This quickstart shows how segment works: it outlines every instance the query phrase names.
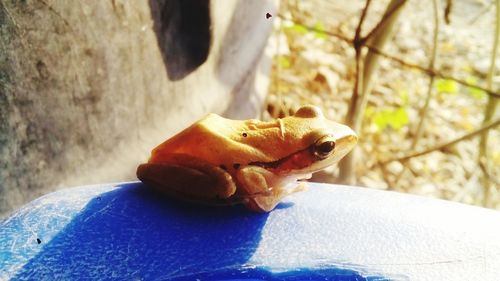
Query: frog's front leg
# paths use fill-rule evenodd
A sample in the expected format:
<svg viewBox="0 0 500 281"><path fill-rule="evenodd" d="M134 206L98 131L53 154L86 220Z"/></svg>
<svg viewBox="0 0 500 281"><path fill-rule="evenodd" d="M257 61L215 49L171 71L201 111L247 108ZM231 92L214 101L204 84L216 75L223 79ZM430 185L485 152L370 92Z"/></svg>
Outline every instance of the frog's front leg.
<svg viewBox="0 0 500 281"><path fill-rule="evenodd" d="M269 212L285 197L291 194L305 190L306 188L305 184L301 183L294 188L286 188L286 186L290 181L290 179L283 179L283 175L277 175L261 167L255 166L248 166L242 168L237 171L236 176L239 186L244 191L241 196L244 197L247 195L246 207L254 211L265 212Z"/></svg>
<svg viewBox="0 0 500 281"><path fill-rule="evenodd" d="M229 197L233 195L236 190L236 186L231 175L221 168L196 157L184 154L177 154L164 154L161 162L141 164L137 170L137 175L139 179L147 185L164 193L180 199L212 205L217 205L227 203Z"/></svg>

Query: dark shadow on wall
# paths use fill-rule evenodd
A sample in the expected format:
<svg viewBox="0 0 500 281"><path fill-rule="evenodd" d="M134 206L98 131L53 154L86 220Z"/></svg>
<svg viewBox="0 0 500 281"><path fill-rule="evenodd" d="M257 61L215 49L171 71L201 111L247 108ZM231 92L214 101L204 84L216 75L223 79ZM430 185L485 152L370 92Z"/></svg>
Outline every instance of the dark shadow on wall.
<svg viewBox="0 0 500 281"><path fill-rule="evenodd" d="M205 62L208 56L211 44L212 37L211 30L210 5L210 0L149 0L152 18L154 22L154 28L167 72L168 78L173 81L180 80L187 76Z"/></svg>

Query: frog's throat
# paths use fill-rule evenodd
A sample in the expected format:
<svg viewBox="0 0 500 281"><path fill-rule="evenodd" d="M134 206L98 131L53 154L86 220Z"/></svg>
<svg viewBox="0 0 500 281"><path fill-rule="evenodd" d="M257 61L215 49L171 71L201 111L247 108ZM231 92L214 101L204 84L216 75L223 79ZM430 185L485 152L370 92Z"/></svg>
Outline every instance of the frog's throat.
<svg viewBox="0 0 500 281"><path fill-rule="evenodd" d="M311 153L312 145L304 149L298 151L290 155L272 162L265 162L257 161L249 163L248 165L256 166L261 167L268 170L274 170L278 169L287 170L299 170L304 168L310 165L316 161L315 157L313 153Z"/></svg>

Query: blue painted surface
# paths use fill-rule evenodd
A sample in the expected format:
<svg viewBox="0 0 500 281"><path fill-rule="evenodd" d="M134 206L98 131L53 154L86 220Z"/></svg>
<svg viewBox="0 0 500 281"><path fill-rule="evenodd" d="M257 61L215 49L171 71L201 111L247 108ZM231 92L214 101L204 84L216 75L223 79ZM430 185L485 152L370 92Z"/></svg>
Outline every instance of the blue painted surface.
<svg viewBox="0 0 500 281"><path fill-rule="evenodd" d="M53 204L48 200L43 201L41 208L36 207L22 215L14 217L3 223L0 254L2 270L11 271L13 280L39 280L50 279L81 280L92 279L96 280L129 278L139 280L180 280L186 278L205 280L305 280L381 280L363 278L357 271L332 267L315 270L307 269L287 271L276 273L262 267L249 266L247 263L261 241L261 232L269 214L251 213L241 206L223 207L216 208L190 205L173 201L142 187L139 182L101 190L102 194L92 192L82 210L78 204ZM75 193L85 196L85 189L78 189ZM13 242L15 251L8 248ZM57 197L67 198L63 192ZM28 247L23 243L30 241Z"/></svg>
<svg viewBox="0 0 500 281"><path fill-rule="evenodd" d="M244 281L254 280L279 281L277 280L298 281L304 280L317 281L333 280L340 281L385 281L389 279L383 277L371 276L363 276L359 273L353 270L343 269L333 267L331 268L305 269L303 268L295 269L283 272L272 272L264 268L244 269L230 269L216 270L200 274L186 275L179 278L174 278L170 280L222 280L227 281L246 280Z"/></svg>
<svg viewBox="0 0 500 281"><path fill-rule="evenodd" d="M393 193L340 186L311 184L309 191L293 195L269 214L252 213L240 206L211 208L176 202L144 188L140 182L127 184L91 186L68 189L47 195L31 203L0 223L0 279L27 280L283 280L494 280L500 275L500 213L459 204Z"/></svg>

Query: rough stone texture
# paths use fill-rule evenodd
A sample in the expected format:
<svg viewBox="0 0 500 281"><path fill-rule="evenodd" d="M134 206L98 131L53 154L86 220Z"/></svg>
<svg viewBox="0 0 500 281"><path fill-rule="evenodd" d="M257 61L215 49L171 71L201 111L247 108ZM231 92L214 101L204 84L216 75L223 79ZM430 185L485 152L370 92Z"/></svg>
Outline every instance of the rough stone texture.
<svg viewBox="0 0 500 281"><path fill-rule="evenodd" d="M113 0L109 1L11 0L0 0L0 215L49 190L64 186L133 179L137 163L146 160L152 147L208 112L227 112L234 117L253 117L263 96L255 90L255 79L267 70L260 58L271 29L272 20L266 20L265 13L275 11L276 5L271 1L209 1L199 1L163 0L137 1ZM233 109L249 102L253 111L244 112Z"/></svg>

